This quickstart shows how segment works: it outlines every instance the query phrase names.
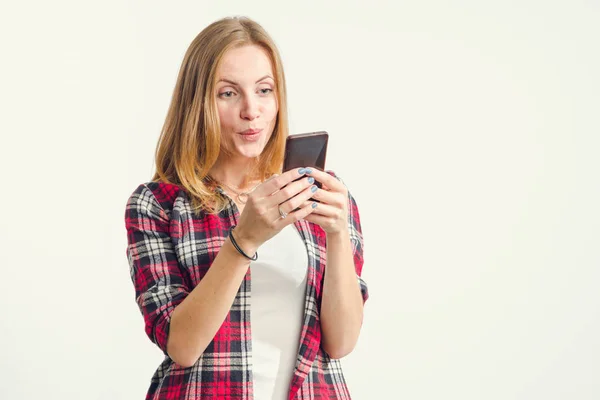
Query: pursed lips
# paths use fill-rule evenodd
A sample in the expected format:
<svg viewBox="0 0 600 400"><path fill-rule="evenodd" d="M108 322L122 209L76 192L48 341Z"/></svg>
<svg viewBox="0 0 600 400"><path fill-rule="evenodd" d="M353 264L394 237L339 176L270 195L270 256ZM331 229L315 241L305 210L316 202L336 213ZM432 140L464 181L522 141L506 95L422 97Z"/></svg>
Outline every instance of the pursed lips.
<svg viewBox="0 0 600 400"><path fill-rule="evenodd" d="M241 135L251 135L256 134L262 131L262 129L250 129L240 132Z"/></svg>

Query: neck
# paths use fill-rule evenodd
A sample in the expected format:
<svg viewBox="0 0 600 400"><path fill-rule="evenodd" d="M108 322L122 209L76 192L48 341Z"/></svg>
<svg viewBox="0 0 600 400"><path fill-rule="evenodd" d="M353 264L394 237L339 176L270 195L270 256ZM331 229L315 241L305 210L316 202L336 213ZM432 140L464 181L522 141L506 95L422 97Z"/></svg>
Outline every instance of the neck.
<svg viewBox="0 0 600 400"><path fill-rule="evenodd" d="M257 180L249 175L254 164L254 159L249 159L245 157L241 157L233 159L223 159L219 157L216 163L211 169L209 173L213 178L220 182L242 191L252 186Z"/></svg>

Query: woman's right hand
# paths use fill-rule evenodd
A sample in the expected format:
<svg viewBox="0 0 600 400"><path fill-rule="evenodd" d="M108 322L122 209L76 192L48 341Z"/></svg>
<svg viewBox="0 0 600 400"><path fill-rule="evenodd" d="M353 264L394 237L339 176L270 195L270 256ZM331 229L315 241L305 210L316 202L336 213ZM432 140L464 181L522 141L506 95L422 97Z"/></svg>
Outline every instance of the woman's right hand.
<svg viewBox="0 0 600 400"><path fill-rule="evenodd" d="M313 202L308 201L313 195L314 177L305 177L295 182L292 182L305 174L305 168L296 168L281 174L262 183L249 195L235 230L235 238L239 245L249 254L253 254L264 243L281 231L284 227L301 219L314 211ZM280 217L279 206L283 212L288 214L285 219ZM292 210L301 207L296 211Z"/></svg>

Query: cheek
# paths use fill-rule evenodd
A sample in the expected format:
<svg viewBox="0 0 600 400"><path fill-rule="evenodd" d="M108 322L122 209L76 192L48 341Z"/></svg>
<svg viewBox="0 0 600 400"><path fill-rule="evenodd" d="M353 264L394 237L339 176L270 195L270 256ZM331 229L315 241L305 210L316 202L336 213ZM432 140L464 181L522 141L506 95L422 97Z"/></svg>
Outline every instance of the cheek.
<svg viewBox="0 0 600 400"><path fill-rule="evenodd" d="M233 118L234 112L231 107L229 107L226 105L221 105L218 107L218 111L221 128L224 131L228 131L230 127L232 127L234 120Z"/></svg>
<svg viewBox="0 0 600 400"><path fill-rule="evenodd" d="M273 119L276 117L278 110L278 106L277 101L273 98L265 104L263 113L268 120Z"/></svg>

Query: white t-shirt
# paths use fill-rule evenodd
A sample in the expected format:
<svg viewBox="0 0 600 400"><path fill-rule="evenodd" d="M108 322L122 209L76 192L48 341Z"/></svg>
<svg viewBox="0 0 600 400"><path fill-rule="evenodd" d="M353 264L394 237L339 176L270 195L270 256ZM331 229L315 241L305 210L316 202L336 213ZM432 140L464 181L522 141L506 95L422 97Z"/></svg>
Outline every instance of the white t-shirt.
<svg viewBox="0 0 600 400"><path fill-rule="evenodd" d="M284 400L288 398L288 392L297 359L301 330L303 325L308 259L306 245L292 223L281 230L282 231L266 242L258 249L259 257L257 261L251 262L251 322L254 393L254 400Z"/></svg>

